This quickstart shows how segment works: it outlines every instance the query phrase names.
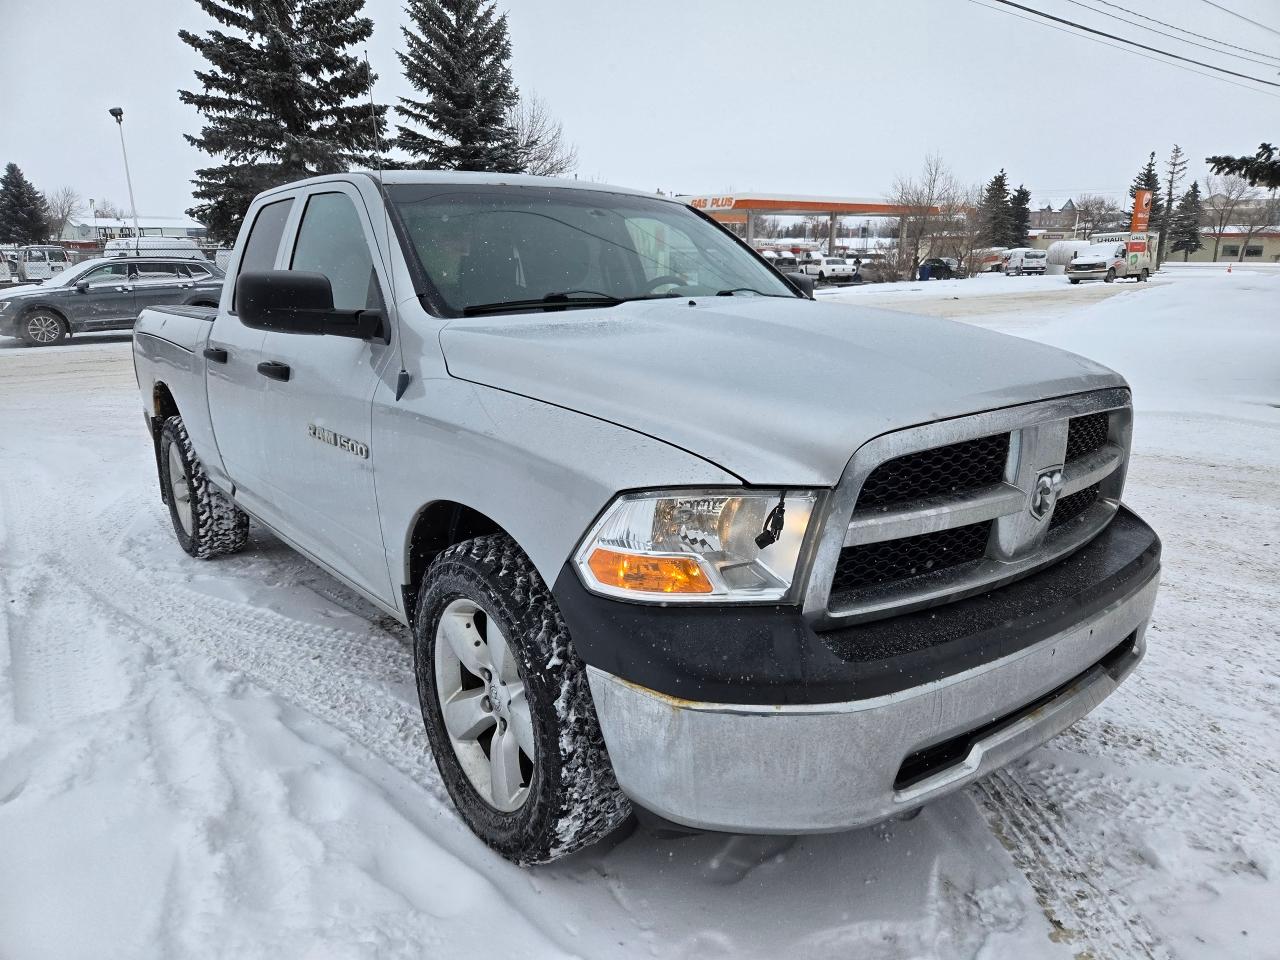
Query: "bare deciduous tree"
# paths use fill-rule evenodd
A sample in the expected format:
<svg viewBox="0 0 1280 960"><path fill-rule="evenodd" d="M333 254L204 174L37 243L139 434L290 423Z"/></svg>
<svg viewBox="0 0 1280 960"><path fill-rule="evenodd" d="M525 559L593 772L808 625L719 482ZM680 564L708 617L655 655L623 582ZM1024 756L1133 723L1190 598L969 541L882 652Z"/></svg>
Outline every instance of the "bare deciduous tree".
<svg viewBox="0 0 1280 960"><path fill-rule="evenodd" d="M1245 178L1232 174L1205 177L1202 207L1206 220L1205 225L1212 229L1214 242L1212 260L1217 261L1223 233L1232 224L1242 202L1246 204L1257 196L1257 192Z"/></svg>
<svg viewBox="0 0 1280 960"><path fill-rule="evenodd" d="M1253 237L1268 227L1280 224L1280 198L1273 189L1268 197L1240 203L1237 208L1236 220L1238 225L1243 228L1243 235L1238 257L1238 262L1243 262L1250 242Z"/></svg>
<svg viewBox="0 0 1280 960"><path fill-rule="evenodd" d="M110 200L105 199L96 202L94 209L94 215L99 218L116 219L124 219L125 215L124 210Z"/></svg>
<svg viewBox="0 0 1280 960"><path fill-rule="evenodd" d="M919 178L899 177L895 181L891 202L903 208L904 212L899 221L900 234L899 265L914 274L920 263L922 249L927 248L936 255L933 249L935 240L952 223L962 192L940 154L932 153L926 156Z"/></svg>
<svg viewBox="0 0 1280 960"><path fill-rule="evenodd" d="M61 238L70 220L82 211L82 197L73 187L63 186L49 193L46 197L46 201L48 212L50 237L56 239Z"/></svg>
<svg viewBox="0 0 1280 960"><path fill-rule="evenodd" d="M1084 194L1073 200L1078 217L1076 229L1083 232L1085 239L1093 232L1111 227L1123 220L1123 211L1114 200L1105 196L1093 194Z"/></svg>
<svg viewBox="0 0 1280 960"><path fill-rule="evenodd" d="M508 110L507 123L513 129L525 173L542 176L561 176L573 172L578 163L577 148L565 139L562 123L549 112L544 101L535 94L521 94L517 103Z"/></svg>

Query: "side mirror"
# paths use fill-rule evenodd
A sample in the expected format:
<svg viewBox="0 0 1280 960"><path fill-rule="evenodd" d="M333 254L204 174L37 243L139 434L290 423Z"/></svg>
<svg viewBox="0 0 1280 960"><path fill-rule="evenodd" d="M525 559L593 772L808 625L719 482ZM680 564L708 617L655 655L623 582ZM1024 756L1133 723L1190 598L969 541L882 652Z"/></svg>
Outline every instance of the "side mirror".
<svg viewBox="0 0 1280 960"><path fill-rule="evenodd" d="M813 277L807 274L798 272L786 274L786 278L796 287L800 289L801 293L806 297L810 299L814 298L815 281Z"/></svg>
<svg viewBox="0 0 1280 960"><path fill-rule="evenodd" d="M242 322L251 328L288 333L341 336L364 340L378 339L382 334L382 313L376 310L339 310L334 308L331 282L323 274L298 271L262 271L241 273L236 282L235 307Z"/></svg>
<svg viewBox="0 0 1280 960"><path fill-rule="evenodd" d="M80 280L75 284L75 288L79 293L84 294L88 292L90 284L88 280Z"/></svg>

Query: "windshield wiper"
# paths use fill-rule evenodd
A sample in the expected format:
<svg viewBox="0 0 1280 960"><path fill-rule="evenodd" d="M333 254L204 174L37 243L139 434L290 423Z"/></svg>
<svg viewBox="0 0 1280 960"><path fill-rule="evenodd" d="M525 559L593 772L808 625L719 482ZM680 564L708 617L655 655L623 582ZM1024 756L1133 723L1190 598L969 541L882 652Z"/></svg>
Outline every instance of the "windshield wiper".
<svg viewBox="0 0 1280 960"><path fill-rule="evenodd" d="M735 295L740 292L747 292L755 294L762 297L788 297L791 295L785 294L769 294L751 287L736 287L717 291L716 296L726 297Z"/></svg>
<svg viewBox="0 0 1280 960"><path fill-rule="evenodd" d="M557 309L567 307L601 307L614 306L626 302L650 299L664 299L680 295L674 294L663 294L628 297L621 297L590 290L572 290L568 291L550 293L541 298L504 301L491 303L468 305L462 309L463 316L469 316L525 309Z"/></svg>

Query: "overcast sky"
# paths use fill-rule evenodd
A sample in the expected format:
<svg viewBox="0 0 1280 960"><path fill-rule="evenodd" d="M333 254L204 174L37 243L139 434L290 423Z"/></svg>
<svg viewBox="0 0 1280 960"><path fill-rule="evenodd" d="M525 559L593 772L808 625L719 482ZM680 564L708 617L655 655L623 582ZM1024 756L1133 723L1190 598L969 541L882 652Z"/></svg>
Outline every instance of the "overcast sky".
<svg viewBox="0 0 1280 960"><path fill-rule="evenodd" d="M939 151L962 182L982 182L1002 166L1042 202L1088 192L1122 194L1151 149L1162 161L1175 141L1193 158L1192 171L1204 175L1203 157L1216 151L1251 153L1260 141L1280 139L1280 88L1245 89L963 0L863 0L847 3L790 3L771 0L646 0L640 4L587 0L499 0L509 12L516 83L543 96L580 149L579 176L641 188L693 193L750 190L842 196L876 196L891 190L895 175L917 171L926 152ZM71 185L84 195L128 206L117 133L106 108L121 105L140 215L173 215L191 205L190 178L206 160L180 136L199 129L199 117L177 101L176 89L193 85L198 59L175 33L209 26L196 4L187 0L58 0L52 3L0 0L0 163L15 161L42 190ZM1226 14L1203 0L1116 0L1127 9L1280 59L1280 35ZM1021 0L1025 5L1279 83L1280 63L1265 66L1214 54L1086 10L1070 0ZM381 103L407 91L392 50L400 44L401 0L367 0L376 31L369 50ZM1221 0L1220 5L1280 30L1278 0Z"/></svg>

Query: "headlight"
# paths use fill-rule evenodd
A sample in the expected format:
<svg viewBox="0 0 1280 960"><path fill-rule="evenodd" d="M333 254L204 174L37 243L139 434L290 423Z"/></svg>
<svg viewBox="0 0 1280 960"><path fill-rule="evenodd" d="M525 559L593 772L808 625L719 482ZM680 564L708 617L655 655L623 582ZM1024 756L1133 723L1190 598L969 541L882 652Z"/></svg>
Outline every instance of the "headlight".
<svg viewBox="0 0 1280 960"><path fill-rule="evenodd" d="M582 579L593 592L623 598L672 602L780 601L789 593L816 498L814 491L750 491L670 491L623 495L615 500L585 538L574 558Z"/></svg>

